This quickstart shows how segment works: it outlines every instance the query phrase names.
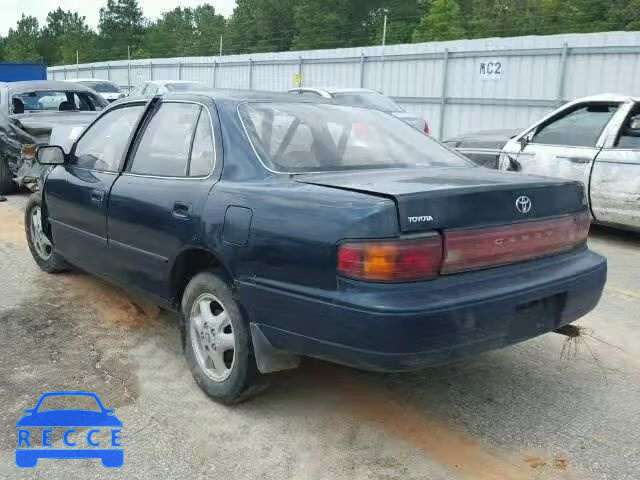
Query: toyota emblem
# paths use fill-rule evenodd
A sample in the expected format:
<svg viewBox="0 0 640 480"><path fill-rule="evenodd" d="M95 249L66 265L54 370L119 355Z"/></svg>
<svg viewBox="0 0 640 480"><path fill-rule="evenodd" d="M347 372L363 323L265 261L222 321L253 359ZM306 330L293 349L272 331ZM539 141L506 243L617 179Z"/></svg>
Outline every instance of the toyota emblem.
<svg viewBox="0 0 640 480"><path fill-rule="evenodd" d="M520 213L525 214L529 213L532 207L532 203L529 197L525 196L521 196L516 199L515 205L517 209Z"/></svg>

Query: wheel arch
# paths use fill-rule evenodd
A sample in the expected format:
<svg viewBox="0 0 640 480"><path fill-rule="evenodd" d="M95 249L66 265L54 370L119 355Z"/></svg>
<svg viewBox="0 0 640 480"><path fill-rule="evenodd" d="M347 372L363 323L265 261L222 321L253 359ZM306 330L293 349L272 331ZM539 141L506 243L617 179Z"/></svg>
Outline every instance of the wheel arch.
<svg viewBox="0 0 640 480"><path fill-rule="evenodd" d="M189 282L194 276L203 271L212 269L218 271L231 287L233 287L233 276L219 255L212 251L203 247L193 246L185 249L177 255L172 264L170 269L169 296L171 305L178 311L183 294Z"/></svg>

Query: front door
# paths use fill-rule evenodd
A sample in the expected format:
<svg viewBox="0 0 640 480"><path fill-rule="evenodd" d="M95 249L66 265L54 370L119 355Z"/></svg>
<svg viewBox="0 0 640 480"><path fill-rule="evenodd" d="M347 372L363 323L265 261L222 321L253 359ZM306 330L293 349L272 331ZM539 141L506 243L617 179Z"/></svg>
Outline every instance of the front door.
<svg viewBox="0 0 640 480"><path fill-rule="evenodd" d="M553 117L530 133L531 139L522 151L518 154L517 159L523 173L553 177L579 181L588 186L589 178L593 162L600 150L601 146L600 139L605 128L609 123L618 109L619 105L615 103L592 103L580 104Z"/></svg>
<svg viewBox="0 0 640 480"><path fill-rule="evenodd" d="M201 208L215 180L212 175L215 159L211 117L208 109L197 103L172 101L158 104L148 117L132 149L125 170L112 187L108 214L109 250L120 281L158 299L166 299L169 287L170 267L178 254L188 246L195 244L202 235Z"/></svg>
<svg viewBox="0 0 640 480"><path fill-rule="evenodd" d="M617 137L613 138L610 146L606 145L596 159L592 173L590 189L591 206L594 217L597 221L640 229L640 105L635 105L628 114Z"/></svg>
<svg viewBox="0 0 640 480"><path fill-rule="evenodd" d="M110 191L119 173L130 137L144 109L144 105L129 105L107 112L91 125L75 144L64 167L55 169L45 184L45 192L49 216L56 248L64 258L81 267L94 271L107 272L106 267L107 228L106 219Z"/></svg>

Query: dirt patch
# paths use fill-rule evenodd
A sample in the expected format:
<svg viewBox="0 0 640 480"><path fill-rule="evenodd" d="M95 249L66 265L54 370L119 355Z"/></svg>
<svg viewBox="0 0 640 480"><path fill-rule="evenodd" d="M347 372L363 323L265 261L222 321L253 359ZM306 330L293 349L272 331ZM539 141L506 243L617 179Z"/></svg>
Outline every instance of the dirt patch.
<svg viewBox="0 0 640 480"><path fill-rule="evenodd" d="M6 244L18 247L26 247L27 245L24 227L23 217L22 213L11 209L5 204L0 204L0 243Z"/></svg>
<svg viewBox="0 0 640 480"><path fill-rule="evenodd" d="M372 422L381 426L386 430L416 448L421 450L439 464L464 478L476 480L522 480L531 478L522 468L501 453L494 451L462 433L453 430L448 426L407 405L401 403L362 382L358 381L351 375L347 376L337 367L318 365L313 367L314 372L346 401L349 415L362 422Z"/></svg>
<svg viewBox="0 0 640 480"><path fill-rule="evenodd" d="M70 273L62 276L67 291L74 301L90 306L94 309L109 323L135 328L141 327L158 318L160 310L156 305L144 299L131 296L120 289L103 281L81 273Z"/></svg>
<svg viewBox="0 0 640 480"><path fill-rule="evenodd" d="M524 462L528 464L531 468L535 469L546 465L546 462L541 458L537 456L529 456L525 457Z"/></svg>
<svg viewBox="0 0 640 480"><path fill-rule="evenodd" d="M567 469L568 465L568 464L567 460L561 457L556 457L554 460L554 466L556 469L563 470L563 471Z"/></svg>

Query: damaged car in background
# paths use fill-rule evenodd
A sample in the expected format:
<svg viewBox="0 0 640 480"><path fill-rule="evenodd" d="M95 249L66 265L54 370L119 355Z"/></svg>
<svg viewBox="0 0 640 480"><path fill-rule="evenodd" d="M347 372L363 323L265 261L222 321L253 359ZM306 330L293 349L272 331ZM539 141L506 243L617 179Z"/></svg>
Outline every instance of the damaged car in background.
<svg viewBox="0 0 640 480"><path fill-rule="evenodd" d="M48 144L54 128L56 129L56 142L66 144L65 135L71 140L107 106L108 102L89 88L82 85L56 81L27 81L23 82L0 83L0 195L14 192L20 186L35 186L43 170L35 160L35 153L37 146Z"/></svg>
<svg viewBox="0 0 640 480"><path fill-rule="evenodd" d="M571 101L529 127L517 133L510 131L479 132L448 140L444 143L464 154L478 164L496 169L581 181L585 186L593 222L631 230L640 230L640 99L617 94L602 94Z"/></svg>

